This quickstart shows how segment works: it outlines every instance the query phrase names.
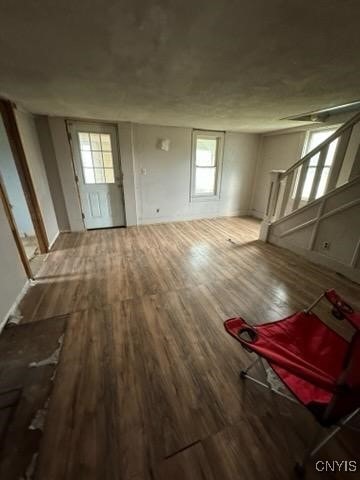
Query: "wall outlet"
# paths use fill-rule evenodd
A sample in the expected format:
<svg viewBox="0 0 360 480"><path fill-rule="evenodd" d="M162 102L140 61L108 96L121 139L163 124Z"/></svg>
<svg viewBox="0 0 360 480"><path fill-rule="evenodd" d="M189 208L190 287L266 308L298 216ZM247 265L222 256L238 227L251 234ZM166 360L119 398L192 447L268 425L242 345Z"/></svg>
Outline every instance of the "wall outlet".
<svg viewBox="0 0 360 480"><path fill-rule="evenodd" d="M159 213L160 211L160 209L158 207L156 210L156 213Z"/></svg>
<svg viewBox="0 0 360 480"><path fill-rule="evenodd" d="M324 243L323 241L322 247L323 245L323 249L328 250L330 249L330 242L326 241Z"/></svg>

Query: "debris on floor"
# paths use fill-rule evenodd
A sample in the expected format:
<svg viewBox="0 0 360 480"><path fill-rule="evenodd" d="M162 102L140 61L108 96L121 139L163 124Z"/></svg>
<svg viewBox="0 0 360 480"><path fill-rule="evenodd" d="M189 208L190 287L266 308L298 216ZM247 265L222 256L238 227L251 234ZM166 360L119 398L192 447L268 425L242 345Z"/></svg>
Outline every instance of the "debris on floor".
<svg viewBox="0 0 360 480"><path fill-rule="evenodd" d="M40 367L50 365L57 365L58 363L64 337L62 334L58 341L58 346L56 350L48 357L40 361L36 362L31 362L28 367Z"/></svg>
<svg viewBox="0 0 360 480"><path fill-rule="evenodd" d="M24 476L20 477L19 480L32 480L34 477L34 475L37 463L38 456L38 452L37 451L32 457L31 461L26 470Z"/></svg>
<svg viewBox="0 0 360 480"><path fill-rule="evenodd" d="M21 321L23 318L22 314L21 313L17 308L12 314L11 313L6 324L6 328L18 325Z"/></svg>
<svg viewBox="0 0 360 480"><path fill-rule="evenodd" d="M37 459L40 454L40 444L45 424L49 402L54 384L55 373L64 339L64 333L69 316L65 315L26 323L26 317L15 327L2 330L0 337L0 392L17 392L17 402L6 394L2 403L5 407L11 404L10 408L3 409L0 418L1 443L0 448L0 480L34 480ZM1 419L7 420L1 423Z"/></svg>
<svg viewBox="0 0 360 480"><path fill-rule="evenodd" d="M273 389L280 392L288 395L291 396L291 393L285 388L283 383L280 380L275 373L271 368L267 368L266 371L267 381Z"/></svg>
<svg viewBox="0 0 360 480"><path fill-rule="evenodd" d="M30 431L31 430L38 430L43 431L44 429L45 422L49 404L49 398L45 403L44 407L38 410L33 418L29 426Z"/></svg>

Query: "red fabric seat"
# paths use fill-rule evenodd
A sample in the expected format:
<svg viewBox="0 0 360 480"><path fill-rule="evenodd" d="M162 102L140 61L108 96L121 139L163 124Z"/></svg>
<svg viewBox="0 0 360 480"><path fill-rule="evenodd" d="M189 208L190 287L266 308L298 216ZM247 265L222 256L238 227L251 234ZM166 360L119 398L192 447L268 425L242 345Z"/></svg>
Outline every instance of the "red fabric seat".
<svg viewBox="0 0 360 480"><path fill-rule="evenodd" d="M325 421L334 422L360 405L360 377L359 373L360 349L360 329L355 334L351 342L347 341L322 322L318 316L311 312L298 312L284 319L254 327L249 326L241 317L233 318L224 322L225 329L247 349L256 353L267 360L269 364L282 381L297 398L303 404L315 415L320 422L324 422L324 412L335 396L339 408L333 408L334 414ZM341 310L339 301L346 306L346 317L356 328L360 315L352 310L332 289L324 294L331 303Z"/></svg>

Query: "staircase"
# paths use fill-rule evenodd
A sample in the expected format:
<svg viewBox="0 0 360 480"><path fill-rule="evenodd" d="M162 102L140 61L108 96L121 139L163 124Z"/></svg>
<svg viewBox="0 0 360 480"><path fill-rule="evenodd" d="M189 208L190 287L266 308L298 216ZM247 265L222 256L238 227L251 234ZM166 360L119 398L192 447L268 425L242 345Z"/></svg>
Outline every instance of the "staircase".
<svg viewBox="0 0 360 480"><path fill-rule="evenodd" d="M289 249L315 262L326 266L360 283L360 113L358 113L326 140L299 160L286 171L280 170L271 171L267 200L266 214L261 226L260 239Z"/></svg>

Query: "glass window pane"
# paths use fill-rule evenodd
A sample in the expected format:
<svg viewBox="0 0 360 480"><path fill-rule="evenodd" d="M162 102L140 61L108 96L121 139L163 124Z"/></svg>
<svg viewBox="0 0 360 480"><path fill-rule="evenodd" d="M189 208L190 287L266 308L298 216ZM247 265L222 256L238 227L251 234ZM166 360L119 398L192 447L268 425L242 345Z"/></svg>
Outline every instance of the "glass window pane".
<svg viewBox="0 0 360 480"><path fill-rule="evenodd" d="M215 194L215 182L216 168L212 167L210 168L196 168L195 177L195 194L201 195L204 194Z"/></svg>
<svg viewBox="0 0 360 480"><path fill-rule="evenodd" d="M321 174L320 180L316 194L316 198L318 198L324 194L326 188L329 175L330 169L329 167L324 167Z"/></svg>
<svg viewBox="0 0 360 480"><path fill-rule="evenodd" d="M330 166L332 165L335 154L337 147L339 138L335 138L337 139L333 140L329 146L328 152L325 161L325 166Z"/></svg>
<svg viewBox="0 0 360 480"><path fill-rule="evenodd" d="M109 134L101 134L101 140L102 150L105 151L111 151L111 139Z"/></svg>
<svg viewBox="0 0 360 480"><path fill-rule="evenodd" d="M79 132L78 134L80 146L81 151L82 150L90 150L90 143L89 134L84 132Z"/></svg>
<svg viewBox="0 0 360 480"><path fill-rule="evenodd" d="M105 183L105 181L104 170L99 168L95 168L94 170L95 174L95 179L96 183Z"/></svg>
<svg viewBox="0 0 360 480"><path fill-rule="evenodd" d="M94 170L91 168L85 168L83 169L84 173L84 180L86 184L94 184L95 182Z"/></svg>
<svg viewBox="0 0 360 480"><path fill-rule="evenodd" d="M320 153L317 153L317 154L311 157L309 164L309 166L317 166L319 157L320 155Z"/></svg>
<svg viewBox="0 0 360 480"><path fill-rule="evenodd" d="M104 167L107 168L111 168L113 167L113 163L112 154L111 152L103 152L103 157Z"/></svg>
<svg viewBox="0 0 360 480"><path fill-rule="evenodd" d="M197 138L196 143L196 166L212 167L216 165L217 141L217 139L205 138Z"/></svg>
<svg viewBox="0 0 360 480"><path fill-rule="evenodd" d="M97 151L96 151L92 152L92 154L94 167L103 167L102 157L102 153Z"/></svg>
<svg viewBox="0 0 360 480"><path fill-rule="evenodd" d="M81 158L83 167L90 167L90 169L93 165L92 164L92 160L91 151L89 151L83 150L85 151L81 151Z"/></svg>
<svg viewBox="0 0 360 480"><path fill-rule="evenodd" d="M317 169L313 167L309 167L306 176L303 188L302 195L302 200L308 200L310 195L313 182L316 170Z"/></svg>
<svg viewBox="0 0 360 480"><path fill-rule="evenodd" d="M311 131L310 133L308 142L306 148L306 153L310 152L311 150L315 148L319 145L329 137L337 130L335 129L331 129L329 130L325 130Z"/></svg>
<svg viewBox="0 0 360 480"><path fill-rule="evenodd" d="M106 169L108 168L104 169L105 175L105 179L106 183L115 183L114 177L114 173L113 169Z"/></svg>
<svg viewBox="0 0 360 480"><path fill-rule="evenodd" d="M101 150L100 135L97 133L90 133L91 147L92 150Z"/></svg>

